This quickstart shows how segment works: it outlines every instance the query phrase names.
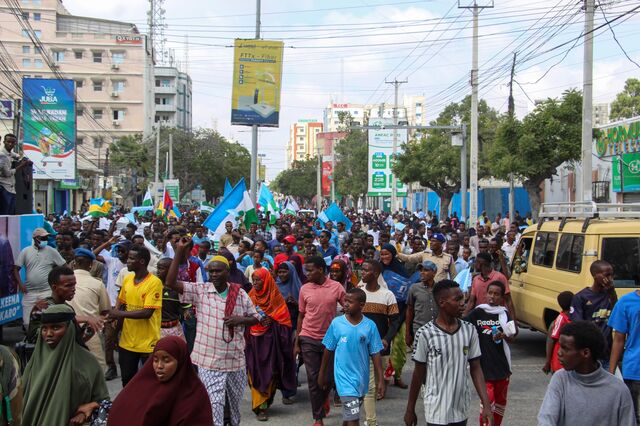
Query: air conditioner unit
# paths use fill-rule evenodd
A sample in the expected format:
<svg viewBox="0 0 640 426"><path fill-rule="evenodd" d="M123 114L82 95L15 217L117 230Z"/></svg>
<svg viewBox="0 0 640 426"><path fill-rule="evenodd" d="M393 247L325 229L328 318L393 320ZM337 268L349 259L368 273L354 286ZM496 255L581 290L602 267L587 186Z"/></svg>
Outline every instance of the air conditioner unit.
<svg viewBox="0 0 640 426"><path fill-rule="evenodd" d="M120 121L118 120L112 120L114 121L112 123L114 127L119 127L120 125Z"/></svg>
<svg viewBox="0 0 640 426"><path fill-rule="evenodd" d="M58 62L54 61L52 64L52 68L58 69L59 67L60 69L60 66Z"/></svg>
<svg viewBox="0 0 640 426"><path fill-rule="evenodd" d="M111 96L115 98L118 97L119 97L119 92L115 91L114 90L111 94Z"/></svg>
<svg viewBox="0 0 640 426"><path fill-rule="evenodd" d="M116 70L120 69L119 68L119 64L115 63L111 65L111 69Z"/></svg>

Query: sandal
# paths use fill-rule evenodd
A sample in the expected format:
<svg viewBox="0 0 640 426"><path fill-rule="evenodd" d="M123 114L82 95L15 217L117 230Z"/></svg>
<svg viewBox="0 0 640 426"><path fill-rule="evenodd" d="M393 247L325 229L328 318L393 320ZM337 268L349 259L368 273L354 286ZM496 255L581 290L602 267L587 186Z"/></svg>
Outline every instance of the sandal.
<svg viewBox="0 0 640 426"><path fill-rule="evenodd" d="M265 422L263 421L268 421L268 416L266 410L260 410L257 415L257 420L260 421Z"/></svg>
<svg viewBox="0 0 640 426"><path fill-rule="evenodd" d="M402 389L407 389L408 387L408 385L403 382L401 378L395 378L394 381L394 386L395 386Z"/></svg>

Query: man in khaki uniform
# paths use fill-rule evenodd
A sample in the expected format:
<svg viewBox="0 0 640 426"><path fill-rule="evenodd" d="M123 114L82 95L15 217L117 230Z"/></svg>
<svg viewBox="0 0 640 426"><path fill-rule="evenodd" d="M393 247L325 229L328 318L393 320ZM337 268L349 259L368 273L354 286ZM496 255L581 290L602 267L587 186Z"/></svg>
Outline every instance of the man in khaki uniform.
<svg viewBox="0 0 640 426"><path fill-rule="evenodd" d="M102 281L91 276L90 271L92 263L95 259L95 255L89 249L79 248L74 251L75 256L74 261L75 267L74 274L76 278L76 293L72 300L68 302L74 309L77 315L96 318L100 318L104 315L111 309L111 303L105 287ZM100 330L96 330L94 335L86 343L87 347L96 358L103 369L106 367L105 354L104 348L102 343ZM103 321L99 319L100 325Z"/></svg>
<svg viewBox="0 0 640 426"><path fill-rule="evenodd" d="M437 233L432 235L430 242L430 250L418 253L407 255L399 252L397 257L401 260L406 262L420 264L425 261L430 261L436 264L437 270L434 280L436 282L446 279L454 279L457 273L454 260L450 254L443 252L443 244L447 241L443 234Z"/></svg>

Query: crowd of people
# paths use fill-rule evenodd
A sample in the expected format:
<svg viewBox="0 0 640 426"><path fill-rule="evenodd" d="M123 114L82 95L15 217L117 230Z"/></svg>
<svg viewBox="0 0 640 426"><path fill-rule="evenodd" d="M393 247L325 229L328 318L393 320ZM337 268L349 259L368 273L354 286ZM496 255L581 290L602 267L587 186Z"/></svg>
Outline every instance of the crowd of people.
<svg viewBox="0 0 640 426"><path fill-rule="evenodd" d="M482 404L477 418L481 425L500 425L506 411L512 366L509 345L518 336L517 313L510 296L509 277L517 256L520 231L530 223L530 217L483 217L470 228L455 215L439 220L433 212L347 212L347 221L323 222L302 214L263 218L249 226L228 221L221 236L202 226L206 215L195 209L182 212L181 219L135 213L133 221L116 212L102 219L79 215L47 216L44 227L34 230L32 243L13 261L12 278L22 293L24 337L19 353L23 368L1 347L2 420L7 424L44 425L240 425L242 399L246 386L250 388L251 407L258 421L269 421L271 405L279 394L284 405L301 404L296 395L305 377L310 399L309 417L315 426L321 426L332 407L341 407L343 425L378 425L376 412L390 385L406 393L405 425L417 425L416 403L422 388L427 425L466 425L469 418L472 385ZM542 425L578 424L597 407L604 407L592 424L636 424L640 376L636 362L639 349L637 305L640 294L633 292L617 301L610 264L600 260L592 264L593 285L575 295L564 292L557 297L562 312L550 327L544 371L554 373L537 420ZM105 383L120 377L122 389L112 402ZM408 358L415 364L411 381L405 384L401 375ZM613 376L624 352L623 382Z"/></svg>

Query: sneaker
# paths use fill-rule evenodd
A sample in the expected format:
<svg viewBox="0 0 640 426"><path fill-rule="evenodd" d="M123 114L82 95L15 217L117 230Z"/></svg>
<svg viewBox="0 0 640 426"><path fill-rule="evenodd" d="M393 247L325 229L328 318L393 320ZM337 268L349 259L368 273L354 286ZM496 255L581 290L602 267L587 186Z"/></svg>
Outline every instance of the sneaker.
<svg viewBox="0 0 640 426"><path fill-rule="evenodd" d="M116 366L109 366L105 374L105 380L108 381L112 380L118 377L117 368Z"/></svg>

